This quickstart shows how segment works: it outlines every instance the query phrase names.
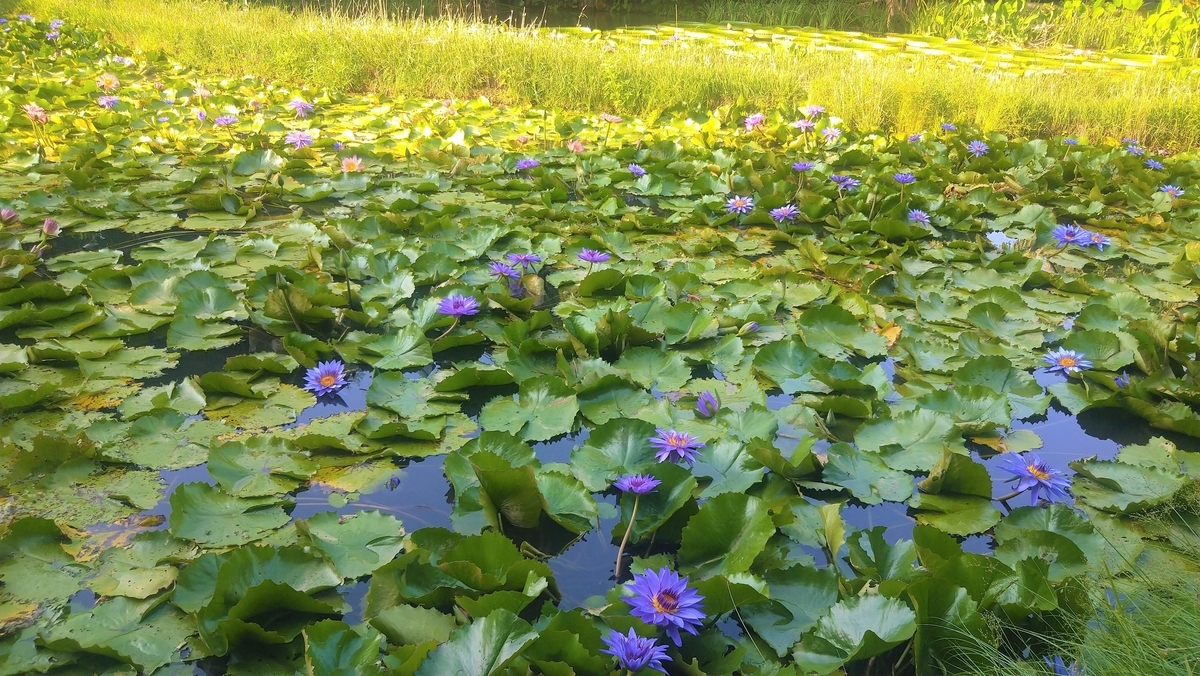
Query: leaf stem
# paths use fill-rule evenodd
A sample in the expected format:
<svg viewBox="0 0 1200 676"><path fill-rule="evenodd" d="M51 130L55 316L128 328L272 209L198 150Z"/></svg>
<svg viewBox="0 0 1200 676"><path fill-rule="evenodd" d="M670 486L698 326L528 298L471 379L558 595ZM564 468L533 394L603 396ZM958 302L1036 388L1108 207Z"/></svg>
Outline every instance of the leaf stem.
<svg viewBox="0 0 1200 676"><path fill-rule="evenodd" d="M456 328L460 317L455 317L454 320L449 328L437 338L436 338L434 342L439 341L444 338L452 331Z"/></svg>
<svg viewBox="0 0 1200 676"><path fill-rule="evenodd" d="M628 527L625 532L619 547L616 559L614 574L614 581L619 581L620 577L622 560L624 551L633 527L641 495L635 494L634 504L632 508Z"/></svg>

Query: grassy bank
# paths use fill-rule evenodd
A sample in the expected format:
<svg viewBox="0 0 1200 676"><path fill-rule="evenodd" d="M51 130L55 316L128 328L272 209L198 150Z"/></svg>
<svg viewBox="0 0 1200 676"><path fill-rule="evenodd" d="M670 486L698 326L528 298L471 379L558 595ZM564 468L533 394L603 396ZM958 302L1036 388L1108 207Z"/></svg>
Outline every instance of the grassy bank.
<svg viewBox="0 0 1200 676"><path fill-rule="evenodd" d="M1192 147L1200 140L1200 83L1165 69L1121 77L1089 72L1019 77L960 67L934 57L879 56L867 59L848 52L761 51L751 54L712 44L682 48L660 45L612 44L555 37L544 32L445 20L391 21L367 13L355 16L257 6L246 9L206 0L6 0L0 4L8 15L24 10L42 17L60 17L107 31L113 40L145 50L160 50L215 77L246 73L312 87L395 96L468 98L483 95L498 102L641 115L677 105L712 107L741 101L750 108L820 102L854 126L904 132L928 129L949 118L1012 134L1032 135L1075 134L1094 138L1132 136L1169 147Z"/></svg>
<svg viewBox="0 0 1200 676"><path fill-rule="evenodd" d="M977 645L977 664L986 665L970 676L1040 676L1055 672L1039 663L1014 657L1030 646L1036 654L1061 654L1066 665L1079 662L1078 676L1194 676L1200 673L1200 645L1195 628L1200 625L1200 583L1195 562L1200 561L1200 491L1194 487L1184 492L1170 505L1144 513L1137 521L1144 537L1159 539L1142 552L1135 571L1112 578L1105 570L1094 570L1089 584L1084 587L1080 606L1091 608L1093 612L1066 618L1065 625L1075 625L1072 631L1060 632L1057 638L1002 624L1004 651L990 645Z"/></svg>

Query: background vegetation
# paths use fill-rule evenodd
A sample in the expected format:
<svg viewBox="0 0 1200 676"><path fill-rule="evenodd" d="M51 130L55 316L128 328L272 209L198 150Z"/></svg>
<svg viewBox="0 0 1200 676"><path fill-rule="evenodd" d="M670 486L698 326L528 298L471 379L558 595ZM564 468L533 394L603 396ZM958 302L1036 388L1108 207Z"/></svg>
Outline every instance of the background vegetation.
<svg viewBox="0 0 1200 676"><path fill-rule="evenodd" d="M214 0L6 0L0 4L9 15L18 11L61 17L106 30L114 40L146 50L163 50L185 63L214 74L245 73L329 90L440 98L488 97L496 102L654 117L658 111L677 106L709 108L741 102L750 108L820 102L855 127L905 133L934 128L948 118L1017 135L1082 135L1094 138L1134 136L1146 142L1177 148L1194 145L1200 135L1200 89L1195 78L1176 67L1151 68L1128 76L1083 72L1020 76L957 64L946 59L900 55L865 57L859 52L777 50L744 52L716 43L688 48L556 38L544 31L453 19L398 19L383 12L352 14L336 7L324 10L231 4Z"/></svg>

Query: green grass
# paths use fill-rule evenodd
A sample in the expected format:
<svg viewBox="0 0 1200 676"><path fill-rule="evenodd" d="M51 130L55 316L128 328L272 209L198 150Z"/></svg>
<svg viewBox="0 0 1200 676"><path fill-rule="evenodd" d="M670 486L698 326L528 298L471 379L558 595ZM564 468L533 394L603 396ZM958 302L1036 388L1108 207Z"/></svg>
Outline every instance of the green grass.
<svg viewBox="0 0 1200 676"><path fill-rule="evenodd" d="M241 7L205 0L0 0L6 15L26 10L43 17L58 16L107 31L113 40L145 50L160 50L215 77L248 74L314 88L395 96L472 98L481 95L502 103L587 111L606 111L643 116L676 105L710 108L742 101L747 108L822 103L852 126L902 133L932 128L945 119L1017 135L1072 134L1098 138L1131 136L1172 148L1194 147L1200 139L1200 81L1165 68L1122 77L1088 72L1020 77L957 67L935 57L878 56L868 60L849 53L783 51L751 54L710 44L684 48L619 44L555 37L546 31L513 29L493 24L446 20L392 20L370 13L292 11L266 6Z"/></svg>
<svg viewBox="0 0 1200 676"><path fill-rule="evenodd" d="M1075 639L1053 639L1031 632L1002 627L1009 646L1003 652L990 645L977 645L970 649L978 664L986 665L971 676L1039 676L1049 673L1038 660L1032 662L1011 657L1030 645L1036 653L1062 655L1067 663L1077 659L1083 666L1080 676L1200 676L1200 574L1196 563L1200 561L1200 491L1194 486L1176 499L1175 505L1153 512L1140 520L1144 531L1160 538L1160 543L1144 553L1133 573L1114 578L1096 570L1094 584L1086 590L1086 604L1095 612L1067 620L1075 625ZM1119 595L1110 594L1111 589L1119 590Z"/></svg>

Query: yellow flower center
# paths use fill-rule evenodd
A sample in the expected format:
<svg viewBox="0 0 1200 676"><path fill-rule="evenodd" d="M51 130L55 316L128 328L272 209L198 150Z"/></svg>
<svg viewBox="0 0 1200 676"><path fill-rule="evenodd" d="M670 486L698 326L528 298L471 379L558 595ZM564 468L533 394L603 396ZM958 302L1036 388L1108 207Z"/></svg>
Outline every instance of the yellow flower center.
<svg viewBox="0 0 1200 676"><path fill-rule="evenodd" d="M656 611L661 613L672 614L676 612L678 608L678 599L672 594L668 592L661 592L652 598L652 605Z"/></svg>
<svg viewBox="0 0 1200 676"><path fill-rule="evenodd" d="M1058 363L1061 367L1067 367L1065 368L1073 367L1077 366L1077 359L1072 356L1063 356L1059 358Z"/></svg>
<svg viewBox="0 0 1200 676"><path fill-rule="evenodd" d="M326 388L334 386L336 384L337 380L336 376L327 374L320 377L318 383L319 381L320 386Z"/></svg>
<svg viewBox="0 0 1200 676"><path fill-rule="evenodd" d="M1042 481L1047 480L1050 476L1048 471L1046 471L1031 463L1027 465L1027 471L1035 478Z"/></svg>

